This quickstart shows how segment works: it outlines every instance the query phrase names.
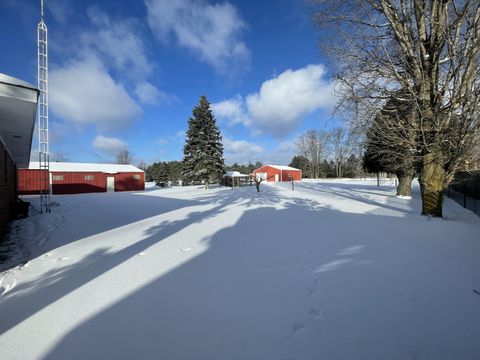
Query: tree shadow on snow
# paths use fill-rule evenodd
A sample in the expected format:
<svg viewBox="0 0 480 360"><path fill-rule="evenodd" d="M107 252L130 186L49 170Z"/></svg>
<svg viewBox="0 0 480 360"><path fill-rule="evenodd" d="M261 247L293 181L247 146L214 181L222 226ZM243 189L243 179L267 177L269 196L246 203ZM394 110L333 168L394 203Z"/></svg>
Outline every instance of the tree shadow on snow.
<svg viewBox="0 0 480 360"><path fill-rule="evenodd" d="M260 202L264 205L277 203L280 199L274 190L267 194L261 193L256 196L238 196L238 192L225 189L219 192L208 192L194 200L184 200L172 198L156 197L123 197L123 203L120 197L110 197L108 203L104 205L106 209L112 207L123 217L113 219L106 224L102 224L102 218L97 216L90 219L96 222L90 226L78 226L78 230L65 234L61 233L61 241L49 242L47 249L51 249L53 243L57 246L62 246L76 240L89 241L95 241L95 238L89 239L84 238L106 231L113 230L113 226L121 226L172 210L207 204L211 204L212 208L200 211L189 211L183 220L162 221L143 232L143 238L117 251L113 251L100 243L98 248L81 260L71 264L48 271L35 280L18 285L15 289L2 299L4 308L13 305L18 311L4 315L0 324L0 335L7 331L22 321L78 288L132 258L151 246L195 223L199 223L213 217L220 216L226 207L241 201L247 207ZM125 199L129 199L129 205L136 202L142 205L142 209L134 208L144 216L135 213L127 214L118 208L125 207ZM71 221L76 221L73 215ZM94 203L99 199L94 198Z"/></svg>
<svg viewBox="0 0 480 360"><path fill-rule="evenodd" d="M381 209L389 210L406 215L419 214L420 210L417 205L409 201L408 206L405 206L405 200L400 200L396 197L395 188L384 186L378 187L374 185L331 183L325 183L319 182L317 183L301 183L297 186L303 189L314 192L321 192L333 195L340 198L357 201L362 203L379 207ZM386 199L386 204L379 199ZM412 192L415 194L417 192L415 188ZM376 201L373 197L380 197Z"/></svg>
<svg viewBox="0 0 480 360"><path fill-rule="evenodd" d="M158 241L169 233L212 216L220 217L230 201L245 201L246 209L234 225L222 229L202 240L208 247L205 252L149 283L81 324L67 334L43 359L63 359L67 353L69 359L104 358L126 359L137 358L189 359L387 359L425 358L464 359L480 350L477 340L479 316L460 316L452 312L452 305L472 307L472 302L455 295L455 289L443 286L443 275L453 270L444 268L445 254L438 253L430 246L418 246L418 242L427 234L430 228L406 228L402 218L340 212L326 207L319 209L315 201L293 198L278 206L283 196L273 187L255 197L226 197L221 205L203 214L192 214L190 220L171 225L170 231L156 226L148 230L147 244ZM93 268L109 261L108 267L117 266L122 254L98 254ZM424 272L416 273L432 255L438 257ZM403 242L390 241L389 234L402 234ZM78 269L65 269L63 277L70 278ZM253 208L252 202L265 205Z"/></svg>

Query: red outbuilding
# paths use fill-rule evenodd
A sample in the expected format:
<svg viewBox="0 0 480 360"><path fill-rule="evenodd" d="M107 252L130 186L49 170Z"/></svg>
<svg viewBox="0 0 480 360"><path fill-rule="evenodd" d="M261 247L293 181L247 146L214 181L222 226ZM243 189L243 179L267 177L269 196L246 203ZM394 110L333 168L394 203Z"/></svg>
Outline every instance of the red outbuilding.
<svg viewBox="0 0 480 360"><path fill-rule="evenodd" d="M145 180L144 171L132 165L78 163L50 162L50 179L52 194L72 194L98 192L123 191L140 191L145 189ZM28 169L18 169L18 194L38 194L40 191L40 172L46 170L40 170L38 163L31 162Z"/></svg>
<svg viewBox="0 0 480 360"><path fill-rule="evenodd" d="M269 182L293 181L300 181L302 178L302 174L301 170L289 166L273 165L265 165L253 171L256 177L260 177Z"/></svg>

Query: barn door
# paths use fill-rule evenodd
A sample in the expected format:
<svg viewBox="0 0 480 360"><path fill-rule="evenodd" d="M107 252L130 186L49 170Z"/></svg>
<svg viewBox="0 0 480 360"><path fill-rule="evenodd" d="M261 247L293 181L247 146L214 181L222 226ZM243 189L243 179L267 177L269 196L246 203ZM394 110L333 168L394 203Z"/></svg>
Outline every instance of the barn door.
<svg viewBox="0 0 480 360"><path fill-rule="evenodd" d="M106 183L107 192L114 192L115 190L115 178L113 177L106 177L107 185Z"/></svg>
<svg viewBox="0 0 480 360"><path fill-rule="evenodd" d="M279 180L279 174L275 174L275 182L278 182Z"/></svg>

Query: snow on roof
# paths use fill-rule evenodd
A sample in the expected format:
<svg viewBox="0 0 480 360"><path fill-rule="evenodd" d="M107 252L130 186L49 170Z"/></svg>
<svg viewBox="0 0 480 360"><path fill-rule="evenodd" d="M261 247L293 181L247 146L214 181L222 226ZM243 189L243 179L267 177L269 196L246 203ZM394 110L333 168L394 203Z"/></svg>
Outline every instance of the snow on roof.
<svg viewBox="0 0 480 360"><path fill-rule="evenodd" d="M3 83L11 85L23 87L28 88L33 90L37 90L37 88L31 84L27 82L17 78L1 73L0 74L0 82Z"/></svg>
<svg viewBox="0 0 480 360"><path fill-rule="evenodd" d="M268 166L281 170L291 170L300 171L299 169L288 166L276 165L265 165L263 166Z"/></svg>
<svg viewBox="0 0 480 360"><path fill-rule="evenodd" d="M56 162L50 162L50 172L97 172L110 173L133 172L145 172L134 165L110 164L86 163ZM39 162L30 162L29 169L39 169Z"/></svg>
<svg viewBox="0 0 480 360"><path fill-rule="evenodd" d="M224 176L229 177L249 177L249 175L240 173L241 172L235 171L227 171Z"/></svg>

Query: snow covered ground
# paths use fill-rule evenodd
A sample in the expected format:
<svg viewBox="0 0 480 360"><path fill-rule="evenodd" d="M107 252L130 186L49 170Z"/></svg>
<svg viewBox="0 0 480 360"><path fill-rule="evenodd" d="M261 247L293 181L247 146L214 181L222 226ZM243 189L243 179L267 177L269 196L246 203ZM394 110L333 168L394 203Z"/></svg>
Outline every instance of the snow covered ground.
<svg viewBox="0 0 480 360"><path fill-rule="evenodd" d="M366 359L480 359L480 296L472 290L480 290L480 219L446 198L445 220L421 218L418 192L411 200L394 197L394 187L376 187L373 181L305 181L290 190L290 184L262 184L260 194L252 187L238 189L218 188L205 191L200 187L158 189L153 187L142 193L111 193L56 196L53 214L33 216L14 224L13 239L25 243L34 258L27 264L0 274L0 335L0 359L256 359Z"/></svg>

